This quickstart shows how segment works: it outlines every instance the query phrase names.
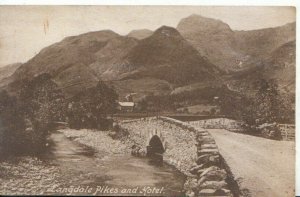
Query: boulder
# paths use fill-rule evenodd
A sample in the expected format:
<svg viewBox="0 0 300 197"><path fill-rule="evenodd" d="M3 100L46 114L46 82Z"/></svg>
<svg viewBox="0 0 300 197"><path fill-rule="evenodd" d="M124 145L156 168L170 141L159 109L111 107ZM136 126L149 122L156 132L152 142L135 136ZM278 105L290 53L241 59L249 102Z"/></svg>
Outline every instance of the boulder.
<svg viewBox="0 0 300 197"><path fill-rule="evenodd" d="M206 196L214 196L214 195L216 191L215 189L203 189L199 191L198 195L199 197Z"/></svg>
<svg viewBox="0 0 300 197"><path fill-rule="evenodd" d="M198 185L200 186L206 181L223 181L227 178L227 174L225 170L213 170L208 172L202 176L200 176L200 179L198 181Z"/></svg>
<svg viewBox="0 0 300 197"><path fill-rule="evenodd" d="M206 181L204 182L200 185L198 186L202 189L218 189L216 190L221 189L227 187L227 183L223 180L224 181Z"/></svg>
<svg viewBox="0 0 300 197"><path fill-rule="evenodd" d="M211 135L207 132L200 132L202 133L197 133L198 137L209 136Z"/></svg>
<svg viewBox="0 0 300 197"><path fill-rule="evenodd" d="M198 157L199 156L206 154L212 154L217 155L219 153L218 149L202 149L197 152L198 153Z"/></svg>
<svg viewBox="0 0 300 197"><path fill-rule="evenodd" d="M193 167L188 171L193 174L197 174L198 170L202 169L203 168L203 164L199 164L201 165L198 165L194 167Z"/></svg>
<svg viewBox="0 0 300 197"><path fill-rule="evenodd" d="M146 151L142 149L139 149L138 152L138 156L145 157L146 155Z"/></svg>
<svg viewBox="0 0 300 197"><path fill-rule="evenodd" d="M212 170L203 175L203 177L206 177L206 180L213 181L221 181L226 179L227 178L227 174L225 170L223 169L221 170Z"/></svg>
<svg viewBox="0 0 300 197"><path fill-rule="evenodd" d="M191 191L196 191L198 188L198 182L196 178L188 178L184 185L184 189L188 191L190 190Z"/></svg>
<svg viewBox="0 0 300 197"><path fill-rule="evenodd" d="M209 161L210 154L203 154L205 155L198 156L197 161L196 159L197 164L203 164Z"/></svg>
<svg viewBox="0 0 300 197"><path fill-rule="evenodd" d="M207 168L198 176L200 177L205 176L208 172L218 170L220 170L220 168L216 166L212 166Z"/></svg>
<svg viewBox="0 0 300 197"><path fill-rule="evenodd" d="M213 138L209 136L203 136L198 138L197 137L197 141L202 144L206 143L215 144L215 142Z"/></svg>
<svg viewBox="0 0 300 197"><path fill-rule="evenodd" d="M186 193L186 196L190 197L194 197L195 196L195 192L194 192L190 190L189 189Z"/></svg>
<svg viewBox="0 0 300 197"><path fill-rule="evenodd" d="M216 144L202 144L201 147L203 149L211 149L218 148Z"/></svg>

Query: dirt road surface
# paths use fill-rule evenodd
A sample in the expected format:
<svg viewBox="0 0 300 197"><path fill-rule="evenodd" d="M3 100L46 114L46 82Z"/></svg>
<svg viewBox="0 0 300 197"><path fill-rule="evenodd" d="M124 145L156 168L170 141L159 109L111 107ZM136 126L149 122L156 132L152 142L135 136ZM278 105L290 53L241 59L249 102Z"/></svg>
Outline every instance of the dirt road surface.
<svg viewBox="0 0 300 197"><path fill-rule="evenodd" d="M246 196L261 197L290 197L295 196L295 143L290 141L278 141L230 132L223 129L208 129L208 130L214 138L219 148L220 152L230 167L236 179L240 184L241 189Z"/></svg>

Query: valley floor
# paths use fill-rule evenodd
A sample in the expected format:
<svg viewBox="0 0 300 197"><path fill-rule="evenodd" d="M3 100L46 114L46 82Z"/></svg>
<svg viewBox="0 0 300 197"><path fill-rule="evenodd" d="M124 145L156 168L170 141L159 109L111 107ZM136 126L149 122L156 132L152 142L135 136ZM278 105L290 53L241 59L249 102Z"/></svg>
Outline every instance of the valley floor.
<svg viewBox="0 0 300 197"><path fill-rule="evenodd" d="M290 197L295 196L295 143L290 141L278 141L230 132L223 129L208 129L208 130L214 138L219 148L220 152L230 167L232 172L239 184L241 189L246 196L273 197Z"/></svg>

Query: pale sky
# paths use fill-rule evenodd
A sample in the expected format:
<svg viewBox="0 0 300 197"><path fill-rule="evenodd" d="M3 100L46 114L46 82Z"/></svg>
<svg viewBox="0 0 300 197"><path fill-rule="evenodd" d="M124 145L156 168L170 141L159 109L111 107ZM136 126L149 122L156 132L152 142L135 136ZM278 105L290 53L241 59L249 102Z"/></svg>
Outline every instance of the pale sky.
<svg viewBox="0 0 300 197"><path fill-rule="evenodd" d="M60 41L65 37L93 31L97 31L105 29L110 29L124 36L133 29L141 29L145 28L154 30L163 25L176 27L180 19L184 18L192 14L198 14L207 17L219 19L226 23L234 30L248 30L279 26L296 20L295 18L296 10L292 7L258 7L250 6L238 7L240 6L226 7L198 6L0 6L0 67L11 63L20 62L26 62L36 54L43 48L53 43Z"/></svg>

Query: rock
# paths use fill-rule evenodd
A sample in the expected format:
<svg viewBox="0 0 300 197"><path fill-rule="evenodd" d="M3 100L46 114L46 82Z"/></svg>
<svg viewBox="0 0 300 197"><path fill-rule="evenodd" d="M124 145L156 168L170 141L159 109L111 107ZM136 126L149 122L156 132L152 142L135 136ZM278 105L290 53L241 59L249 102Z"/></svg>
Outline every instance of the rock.
<svg viewBox="0 0 300 197"><path fill-rule="evenodd" d="M213 181L221 181L226 179L227 178L227 174L225 170L223 169L221 170L213 170L208 172L204 175L202 176L207 178L206 179L206 180Z"/></svg>
<svg viewBox="0 0 300 197"><path fill-rule="evenodd" d="M207 154L199 156L197 161L199 164L203 164L205 166L203 167L215 166L219 166L220 164L220 162L219 155L212 155ZM204 156L206 157L201 157Z"/></svg>
<svg viewBox="0 0 300 197"><path fill-rule="evenodd" d="M200 185L198 186L202 189L221 189L227 186L227 183L224 181L206 181L204 182Z"/></svg>
<svg viewBox="0 0 300 197"><path fill-rule="evenodd" d="M207 168L204 168L197 171L198 176L204 172Z"/></svg>
<svg viewBox="0 0 300 197"><path fill-rule="evenodd" d="M215 142L213 138L212 137L208 137L204 136L205 137L202 137L199 139L196 140L201 144L205 144L206 143L211 144L215 144Z"/></svg>
<svg viewBox="0 0 300 197"><path fill-rule="evenodd" d="M219 154L217 155L212 155L209 157L209 161L218 163L219 161L220 163L220 158Z"/></svg>
<svg viewBox="0 0 300 197"><path fill-rule="evenodd" d="M201 133L206 133L208 132L204 129L199 129L198 127L197 131L197 135Z"/></svg>
<svg viewBox="0 0 300 197"><path fill-rule="evenodd" d="M190 197L194 197L195 196L195 192L194 192L190 190L186 192L186 196Z"/></svg>
<svg viewBox="0 0 300 197"><path fill-rule="evenodd" d="M195 174L199 171L198 170L202 169L203 165L204 164L199 164L201 165L198 165L190 169L190 173Z"/></svg>
<svg viewBox="0 0 300 197"><path fill-rule="evenodd" d="M223 192L223 195L230 196L232 196L232 194L230 190L226 189L222 188L224 189L220 189L223 190L220 192Z"/></svg>
<svg viewBox="0 0 300 197"><path fill-rule="evenodd" d="M141 149L138 151L138 155L142 157L145 157L146 155L146 154L145 150Z"/></svg>
<svg viewBox="0 0 300 197"><path fill-rule="evenodd" d="M209 136L211 135L207 132L203 132L201 133L196 134L199 136L197 137Z"/></svg>
<svg viewBox="0 0 300 197"><path fill-rule="evenodd" d="M212 166L210 167L209 167L202 172L199 176L201 177L206 175L207 173L211 171L220 170L220 168L216 166Z"/></svg>
<svg viewBox="0 0 300 197"><path fill-rule="evenodd" d="M184 189L187 190L191 190L193 191L198 189L198 182L196 178L191 178L187 180L184 185Z"/></svg>
<svg viewBox="0 0 300 197"><path fill-rule="evenodd" d="M200 192L198 194L199 197L206 196L214 196L214 194L216 190L214 189L204 189L200 190Z"/></svg>
<svg viewBox="0 0 300 197"><path fill-rule="evenodd" d="M202 147L200 148L205 149L211 149L218 148L216 144L204 144L200 146Z"/></svg>
<svg viewBox="0 0 300 197"><path fill-rule="evenodd" d="M200 179L198 181L198 186L200 186L206 181L206 177L204 176L200 177Z"/></svg>
<svg viewBox="0 0 300 197"><path fill-rule="evenodd" d="M209 161L210 154L204 154L200 156L199 155L196 161L197 164L203 164Z"/></svg>
<svg viewBox="0 0 300 197"><path fill-rule="evenodd" d="M191 174L190 172L186 172L185 175L189 178L197 178L199 177L195 174ZM197 172L196 171L196 173L197 173Z"/></svg>
<svg viewBox="0 0 300 197"><path fill-rule="evenodd" d="M198 155L200 156L206 154L218 154L219 153L218 149L200 149L202 150L198 151Z"/></svg>

